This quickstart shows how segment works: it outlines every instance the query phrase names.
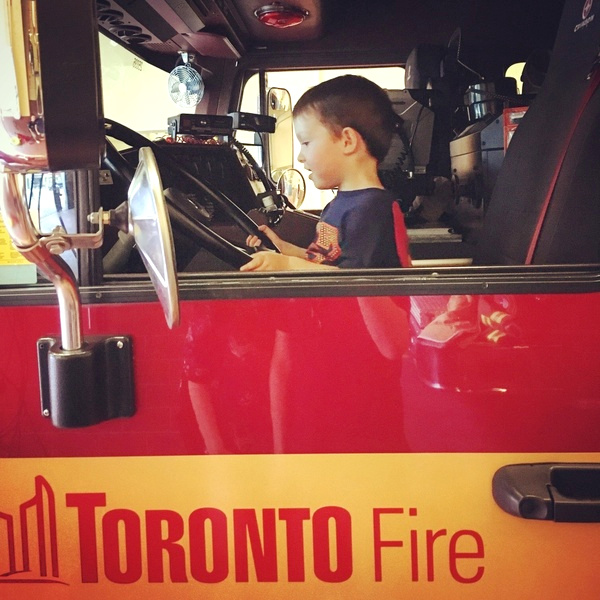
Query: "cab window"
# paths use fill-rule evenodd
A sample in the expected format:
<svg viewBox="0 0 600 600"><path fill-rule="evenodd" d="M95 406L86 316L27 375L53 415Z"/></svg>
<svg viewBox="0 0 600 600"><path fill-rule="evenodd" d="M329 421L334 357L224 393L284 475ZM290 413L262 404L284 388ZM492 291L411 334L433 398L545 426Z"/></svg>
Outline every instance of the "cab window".
<svg viewBox="0 0 600 600"><path fill-rule="evenodd" d="M277 71L270 71L265 74L266 84L268 89L274 88L288 90L292 107L306 90L322 82L342 75L351 74L360 75L373 81L385 89L404 89L404 68L395 66L391 67L368 68ZM308 178L308 173L297 159L300 149L297 139L292 135L292 147L291 152L293 160L290 166L298 170L304 175L306 183L306 194L302 208L309 211L320 211L332 199L334 191L328 190L318 190ZM260 108L259 74L255 74L249 79L244 88L241 104L241 111L258 112ZM242 139L246 142L251 139L247 132L238 132L238 139Z"/></svg>

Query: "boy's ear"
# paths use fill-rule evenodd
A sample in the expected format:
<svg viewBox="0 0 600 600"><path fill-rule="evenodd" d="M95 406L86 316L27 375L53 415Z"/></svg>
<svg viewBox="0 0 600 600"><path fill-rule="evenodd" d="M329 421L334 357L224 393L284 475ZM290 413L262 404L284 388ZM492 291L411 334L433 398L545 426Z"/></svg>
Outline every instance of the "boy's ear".
<svg viewBox="0 0 600 600"><path fill-rule="evenodd" d="M354 128L350 127L343 127L341 134L341 138L344 146L344 150L346 154L351 154L357 151L361 144L364 144L362 137Z"/></svg>

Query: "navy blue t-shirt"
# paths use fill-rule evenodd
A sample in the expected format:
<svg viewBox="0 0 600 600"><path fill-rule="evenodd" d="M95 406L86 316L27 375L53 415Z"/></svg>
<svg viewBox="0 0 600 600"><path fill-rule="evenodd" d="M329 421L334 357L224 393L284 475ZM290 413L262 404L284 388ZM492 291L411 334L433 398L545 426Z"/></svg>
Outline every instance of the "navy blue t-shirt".
<svg viewBox="0 0 600 600"><path fill-rule="evenodd" d="M320 220L317 226L315 238L307 250L307 259L318 263L337 266L341 268L386 268L399 267L400 263L396 246L392 208L395 197L390 191L376 188L338 192L335 198L323 209Z"/></svg>

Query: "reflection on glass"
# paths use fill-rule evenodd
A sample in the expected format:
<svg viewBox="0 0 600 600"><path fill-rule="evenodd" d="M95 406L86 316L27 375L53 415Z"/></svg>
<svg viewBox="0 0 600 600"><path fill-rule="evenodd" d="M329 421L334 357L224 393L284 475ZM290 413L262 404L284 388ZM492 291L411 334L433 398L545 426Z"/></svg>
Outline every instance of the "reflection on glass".
<svg viewBox="0 0 600 600"><path fill-rule="evenodd" d="M211 303L195 306L186 337L184 382L208 454L245 453L380 452L407 451L404 434L402 388L402 365L408 345L408 312L405 299L388 298L300 299L288 299Z"/></svg>
<svg viewBox="0 0 600 600"><path fill-rule="evenodd" d="M25 175L25 197L33 222L42 234L49 234L57 227L61 227L65 232L73 234L77 232L77 213L74 201L74 172L42 172ZM78 276L77 248L64 252L61 256L67 263L77 278Z"/></svg>

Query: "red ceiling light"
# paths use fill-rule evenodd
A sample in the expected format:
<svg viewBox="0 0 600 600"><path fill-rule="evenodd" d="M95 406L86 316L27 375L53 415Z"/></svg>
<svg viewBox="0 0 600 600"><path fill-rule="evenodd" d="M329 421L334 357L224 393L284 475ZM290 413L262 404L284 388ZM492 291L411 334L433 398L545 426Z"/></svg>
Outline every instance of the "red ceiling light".
<svg viewBox="0 0 600 600"><path fill-rule="evenodd" d="M268 4L257 9L254 13L257 19L262 23L268 26L278 28L286 28L298 25L302 23L308 15L308 11L292 6L278 3Z"/></svg>

